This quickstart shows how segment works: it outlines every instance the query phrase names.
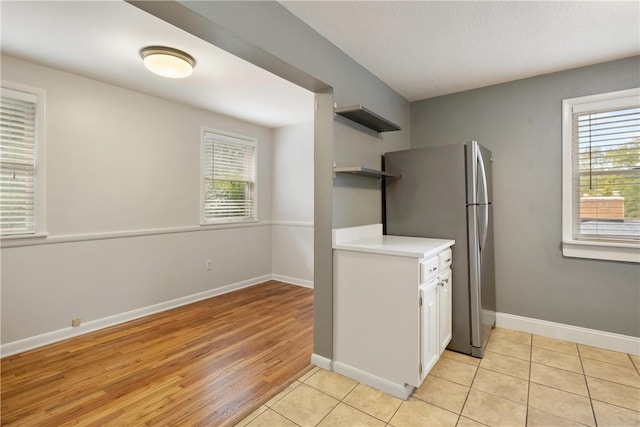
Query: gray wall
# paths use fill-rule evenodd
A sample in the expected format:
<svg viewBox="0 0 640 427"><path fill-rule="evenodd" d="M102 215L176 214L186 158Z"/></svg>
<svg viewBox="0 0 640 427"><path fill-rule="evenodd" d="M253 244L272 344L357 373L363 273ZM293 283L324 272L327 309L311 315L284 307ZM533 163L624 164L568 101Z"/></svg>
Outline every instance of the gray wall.
<svg viewBox="0 0 640 427"><path fill-rule="evenodd" d="M493 151L494 160L495 243L497 311L506 313L638 337L640 333L640 268L637 264L562 257L561 248L561 189L562 185L561 126L561 99L637 87L640 83L640 56L512 82L411 103L411 147L418 147L455 143L476 139Z"/></svg>
<svg viewBox="0 0 640 427"><path fill-rule="evenodd" d="M331 228L381 222L380 188L376 180L356 177L333 177L332 168L334 162L339 166L359 165L379 169L381 152L409 148L410 103L276 2L245 2L231 1L209 2L158 2L132 1L134 5L273 73L317 93L314 140L314 353L332 359L333 343L333 302ZM347 121L333 118L333 103L342 106L361 104L401 126L404 130L380 135Z"/></svg>

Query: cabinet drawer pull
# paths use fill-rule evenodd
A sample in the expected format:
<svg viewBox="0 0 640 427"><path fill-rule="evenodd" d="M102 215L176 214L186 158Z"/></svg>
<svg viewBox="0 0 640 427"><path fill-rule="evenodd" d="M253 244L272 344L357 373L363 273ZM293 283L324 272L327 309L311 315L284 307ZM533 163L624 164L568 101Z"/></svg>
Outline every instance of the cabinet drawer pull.
<svg viewBox="0 0 640 427"><path fill-rule="evenodd" d="M427 272L431 273L437 270L437 267L433 267Z"/></svg>

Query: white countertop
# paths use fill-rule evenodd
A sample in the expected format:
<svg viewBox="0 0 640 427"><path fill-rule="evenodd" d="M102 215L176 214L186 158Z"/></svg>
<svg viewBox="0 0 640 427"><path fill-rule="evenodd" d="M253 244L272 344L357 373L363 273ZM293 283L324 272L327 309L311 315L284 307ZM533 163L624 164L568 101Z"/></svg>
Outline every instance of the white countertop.
<svg viewBox="0 0 640 427"><path fill-rule="evenodd" d="M333 239L333 249L362 252L419 258L428 258L455 244L455 240L386 235L382 235L382 226L378 224L366 226L345 228L334 230Z"/></svg>

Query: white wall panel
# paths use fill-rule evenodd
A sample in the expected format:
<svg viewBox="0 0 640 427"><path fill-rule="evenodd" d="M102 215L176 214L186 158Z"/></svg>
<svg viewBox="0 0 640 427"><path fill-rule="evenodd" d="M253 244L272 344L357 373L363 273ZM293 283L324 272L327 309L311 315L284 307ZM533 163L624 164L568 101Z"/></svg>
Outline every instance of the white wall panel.
<svg viewBox="0 0 640 427"><path fill-rule="evenodd" d="M281 280L306 286L313 286L313 252L314 248L313 231L314 188L313 143L314 124L310 122L276 129L273 136L272 213L273 224L272 259L272 269L275 278Z"/></svg>
<svg viewBox="0 0 640 427"><path fill-rule="evenodd" d="M304 286L313 287L313 273L314 269L313 260L313 234L314 230L312 225L291 225L274 223L272 226L272 270L275 279Z"/></svg>
<svg viewBox="0 0 640 427"><path fill-rule="evenodd" d="M271 274L271 231L269 225L252 227L123 238L10 248L2 250L2 340L3 344L70 327L72 318L81 318L83 323L96 320L186 296ZM205 267L207 258L212 260L213 270L207 271Z"/></svg>
<svg viewBox="0 0 640 427"><path fill-rule="evenodd" d="M272 219L278 221L313 222L314 195L313 190L314 169L313 164L313 122L279 128L274 131L273 140L273 171L272 180L273 184Z"/></svg>
<svg viewBox="0 0 640 427"><path fill-rule="evenodd" d="M12 247L4 241L1 253L1 317L3 345L68 328L73 318L81 318L84 323L147 307L271 275L271 129L110 85L14 58L2 56L2 79L44 89L46 93L46 212L49 243ZM250 227L199 229L200 189L200 126L206 126L257 138L259 150L259 222ZM207 258L212 260L213 270L205 270ZM164 230L187 230L167 235ZM134 236L137 230L149 235Z"/></svg>

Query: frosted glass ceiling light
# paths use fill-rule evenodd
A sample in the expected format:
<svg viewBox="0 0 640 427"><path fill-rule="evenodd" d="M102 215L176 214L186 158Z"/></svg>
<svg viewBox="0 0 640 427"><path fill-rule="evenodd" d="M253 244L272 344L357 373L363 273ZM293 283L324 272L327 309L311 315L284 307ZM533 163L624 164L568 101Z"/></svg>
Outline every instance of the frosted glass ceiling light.
<svg viewBox="0 0 640 427"><path fill-rule="evenodd" d="M157 46L152 46L141 49L140 54L143 59L145 67L152 72L159 75L170 78L182 78L187 77L192 74L195 61L193 57L186 53L179 50L167 47Z"/></svg>

